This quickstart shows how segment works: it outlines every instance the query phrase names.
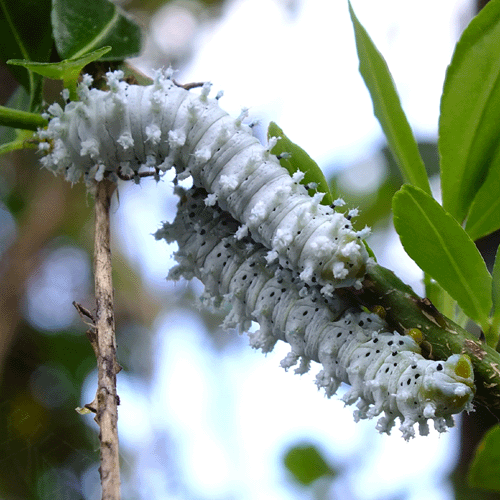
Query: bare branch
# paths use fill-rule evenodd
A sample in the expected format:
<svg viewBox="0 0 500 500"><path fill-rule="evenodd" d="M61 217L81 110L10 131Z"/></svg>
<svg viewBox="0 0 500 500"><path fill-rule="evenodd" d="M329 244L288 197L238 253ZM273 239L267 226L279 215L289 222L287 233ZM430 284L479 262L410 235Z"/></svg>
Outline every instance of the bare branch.
<svg viewBox="0 0 500 500"><path fill-rule="evenodd" d="M97 335L98 367L98 383L96 413L95 419L100 428L101 458L101 465L100 470L103 500L120 500L120 479L118 433L117 424L118 416L117 412L118 398L116 390L116 375L121 369L116 360L116 348L114 310L114 300L110 243L110 201L116 185L105 179L97 184L95 203L95 231L94 264L95 292L96 303L95 326ZM93 346L96 340L90 339ZM95 403L91 403L92 409Z"/></svg>

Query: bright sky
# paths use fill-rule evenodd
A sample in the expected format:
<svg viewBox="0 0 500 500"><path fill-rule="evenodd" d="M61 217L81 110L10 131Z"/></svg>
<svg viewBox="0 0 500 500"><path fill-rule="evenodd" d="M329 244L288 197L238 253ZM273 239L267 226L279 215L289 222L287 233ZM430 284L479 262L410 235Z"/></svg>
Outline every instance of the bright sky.
<svg viewBox="0 0 500 500"><path fill-rule="evenodd" d="M447 457L453 456L457 438L455 432L404 442L396 431L390 438L377 434L374 421L354 424L351 408L344 409L339 401L325 399L312 382L317 370L300 378L284 371L277 366L288 350L282 348L265 357L252 349L230 351L221 358L210 350L199 319L180 310L158 317L153 385L145 387L121 373L119 378L121 445L139 453L136 481L145 499L186 498L288 499L303 497L303 493L289 488L279 461L285 448L303 439L315 441L335 465L350 464L350 474L335 486L334 494L341 498L370 500L405 494L409 500L443 500L451 498L449 489L443 489L442 481L452 465ZM251 115L276 122L323 166L334 163L349 164L365 160L382 142L380 129L372 114L371 101L358 72L351 25L345 0L288 0L294 14L284 8L286 1L258 0L237 0L229 2L221 19L208 26L197 40L192 64L178 77L182 81L212 80L215 90L226 91L220 106L236 116L243 106L251 106ZM412 126L419 137L432 138L436 135L440 93L446 67L462 24L468 20L470 2L463 0L405 2L400 0L353 0L353 7L388 62ZM116 217L115 240L137 265L149 286L160 291L168 286L164 280L171 263L171 250L151 236L161 220L172 219L174 203L168 181L157 186L147 183L122 189ZM178 3L176 18L167 17L167 26L184 26L188 35L193 20ZM384 265L394 269L393 263L402 259L401 253L391 253ZM178 485L175 496L170 493L173 483ZM92 399L92 387L84 401ZM174 479L179 474L181 485Z"/></svg>

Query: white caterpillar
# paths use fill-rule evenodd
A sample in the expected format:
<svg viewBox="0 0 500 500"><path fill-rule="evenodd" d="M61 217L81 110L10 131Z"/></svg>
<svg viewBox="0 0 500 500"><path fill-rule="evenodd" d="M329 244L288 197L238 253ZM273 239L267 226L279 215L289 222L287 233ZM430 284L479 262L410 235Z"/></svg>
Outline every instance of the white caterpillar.
<svg viewBox="0 0 500 500"><path fill-rule="evenodd" d="M166 223L156 237L178 242L179 249L176 255L178 266L169 273L172 279L198 277L205 285L204 297L214 304L229 303L232 307L224 326L246 330L252 320L260 323L260 331L249 336L251 344L267 353L279 339L291 344L291 352L282 362L283 368L289 368L301 360L296 372L303 373L309 369L310 359L321 363L323 368L317 377L317 385L325 388L328 397L333 395L342 381L352 386L343 399L348 405L357 402L356 419L370 418L384 413L377 423L378 431L389 433L397 417L401 420L401 430L405 440L414 436L414 424L418 422L421 435L428 434L427 419L433 419L435 427L440 433L453 425L452 415L470 407L474 392L472 367L468 356L454 355L445 361L431 361L423 358L418 344L409 336L389 332L387 324L376 315L367 313L334 295L326 299L316 287L308 286L290 271L275 263L270 265L266 260L267 249L247 236L239 240L235 237L239 224L227 213L217 207L205 207L205 192L193 189L182 193L177 216L173 224Z"/></svg>
<svg viewBox="0 0 500 500"><path fill-rule="evenodd" d="M116 178L117 174L139 177L140 169L155 169L157 175L175 165L178 175L192 175L194 184L208 191L207 204L217 202L243 225L240 235L249 230L253 239L269 248L268 261L278 258L281 264L299 272L302 280L309 284L322 283L326 294L336 287L359 286L368 261L368 255L362 240L368 233L368 228L359 232L353 230L350 220L330 207L321 205L322 193L311 197L301 182L303 175L299 172L292 176L279 162L252 134L251 126L242 123L245 113L235 120L220 108L217 99L208 99L210 85L204 85L199 96L174 84L169 73L157 73L154 83L149 86L129 85L123 81L121 71L107 74L110 91L90 90L91 79L87 76L79 88L80 101L68 103L64 109L55 103L48 108L50 121L47 129L39 132L40 148L43 152L42 165L74 182L83 177L89 183L106 177Z"/></svg>

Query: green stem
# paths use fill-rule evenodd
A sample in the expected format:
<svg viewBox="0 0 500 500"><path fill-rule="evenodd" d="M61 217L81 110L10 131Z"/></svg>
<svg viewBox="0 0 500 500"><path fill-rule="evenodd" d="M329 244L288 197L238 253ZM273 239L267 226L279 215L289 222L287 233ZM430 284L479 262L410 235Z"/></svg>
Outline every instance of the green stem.
<svg viewBox="0 0 500 500"><path fill-rule="evenodd" d="M0 106L0 125L6 126L14 128L35 131L39 128L47 125L47 120L38 114L13 109L2 106Z"/></svg>
<svg viewBox="0 0 500 500"><path fill-rule="evenodd" d="M363 288L359 291L352 291L357 301L370 308L376 305L382 306L387 312L387 319L391 326L402 333L406 332L411 328L419 328L425 337L421 345L422 351L425 356L432 359L445 359L453 354L460 353L466 354L470 357L474 367L477 391L476 400L488 407L493 414L500 417L500 354L492 348L441 314L428 299L422 299L407 285L398 278L388 269L376 265L370 268L363 282Z"/></svg>

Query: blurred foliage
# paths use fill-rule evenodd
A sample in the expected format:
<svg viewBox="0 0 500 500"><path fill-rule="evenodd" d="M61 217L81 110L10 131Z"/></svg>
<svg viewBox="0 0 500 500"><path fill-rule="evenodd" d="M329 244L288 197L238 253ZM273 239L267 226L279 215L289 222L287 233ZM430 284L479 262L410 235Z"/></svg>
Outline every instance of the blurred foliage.
<svg viewBox="0 0 500 500"><path fill-rule="evenodd" d="M141 9L147 10L149 12L153 12L157 10L166 4L172 3L172 0L131 0L126 3L126 7L128 10ZM185 3L194 2L202 5L206 7L214 6L222 4L225 0L185 0Z"/></svg>
<svg viewBox="0 0 500 500"><path fill-rule="evenodd" d="M296 445L289 449L284 455L283 459L284 465L298 483L308 486L320 478L328 477L332 479L336 477L338 473L336 469L329 465L326 460L316 446L312 444L306 443Z"/></svg>
<svg viewBox="0 0 500 500"><path fill-rule="evenodd" d="M101 60L120 60L138 55L141 48L141 32L139 26L114 4L106 0L94 0L90 3L86 0L52 0L52 9L51 14L52 34L60 59L77 58L106 46L111 46L110 51L103 56Z"/></svg>
<svg viewBox="0 0 500 500"><path fill-rule="evenodd" d="M3 438L0 442L0 490L2 498L57 498L59 488L64 488L68 495L63 498L76 499L82 498L79 489L73 490L70 483L60 484L60 478L65 476L77 478L96 462L97 437L88 428L73 409L80 404L80 389L86 376L95 364L94 356L84 335L77 335L73 332L61 332L55 337L44 335L22 321L18 325L19 333L6 360L2 382L0 388L3 403L0 413L0 426ZM52 484L46 484L42 496L40 480L42 476Z"/></svg>
<svg viewBox="0 0 500 500"><path fill-rule="evenodd" d="M53 43L50 22L50 0L42 0L34 2L30 0L0 0L0 28L2 35L2 44L0 44L0 61L4 62L10 59L22 59L43 62L50 61L53 51ZM42 78L27 71L23 68L13 66L9 68L18 82L29 92L31 104L29 110L34 111L39 107L42 90Z"/></svg>
<svg viewBox="0 0 500 500"><path fill-rule="evenodd" d="M475 456L469 471L469 484L473 487L490 490L500 491L500 478L498 471L500 468L500 426L496 425L489 430L481 442L476 451Z"/></svg>

